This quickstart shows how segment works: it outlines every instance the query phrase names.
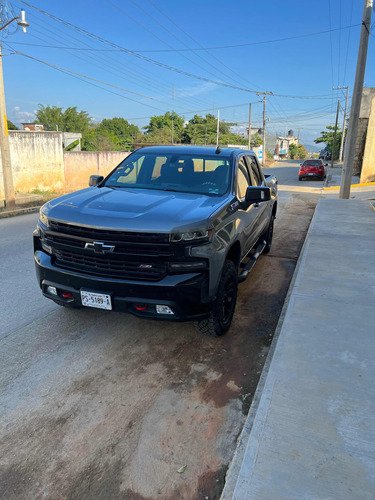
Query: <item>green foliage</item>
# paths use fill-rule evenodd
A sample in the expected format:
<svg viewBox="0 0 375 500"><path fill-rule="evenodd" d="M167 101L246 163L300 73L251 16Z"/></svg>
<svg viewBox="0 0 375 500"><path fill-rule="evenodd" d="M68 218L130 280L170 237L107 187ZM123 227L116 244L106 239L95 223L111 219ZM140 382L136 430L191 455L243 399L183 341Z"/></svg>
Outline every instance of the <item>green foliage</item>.
<svg viewBox="0 0 375 500"><path fill-rule="evenodd" d="M99 131L105 131L115 136L117 140L118 149L122 150L124 149L128 149L130 145L137 141L137 137L140 132L138 126L130 123L125 119L120 117L116 117L111 119L103 119L101 123L98 128Z"/></svg>
<svg viewBox="0 0 375 500"><path fill-rule="evenodd" d="M38 104L39 109L36 113L36 122L43 124L45 130L55 131L57 126L59 131L68 132L76 132L84 134L88 131L91 121L91 119L86 111L78 111L76 107L69 107L64 110L61 107Z"/></svg>
<svg viewBox="0 0 375 500"><path fill-rule="evenodd" d="M82 142L82 150L91 151L111 151L120 150L118 138L113 131L103 130L100 126L96 126L91 128L87 133L83 135Z"/></svg>
<svg viewBox="0 0 375 500"><path fill-rule="evenodd" d="M317 144L320 143L326 143L327 147L331 152L333 152L333 158L338 160L340 147L342 132L339 126L337 130L335 146L333 151L333 146L334 136L335 127L330 125L326 127L327 130L321 132L321 136L313 141Z"/></svg>
<svg viewBox="0 0 375 500"><path fill-rule="evenodd" d="M201 145L205 144L210 145L215 145L217 138L217 119L213 114L208 114L204 117L195 115L188 123L183 132L183 143ZM245 146L247 143L247 139L242 137L239 135L230 132L231 123L220 122L219 127L219 142L221 145L232 144L241 144Z"/></svg>
<svg viewBox="0 0 375 500"><path fill-rule="evenodd" d="M80 140L75 140L77 141L74 141L66 147L65 146L64 151L72 151L74 150L77 145L78 147L79 141Z"/></svg>
<svg viewBox="0 0 375 500"><path fill-rule="evenodd" d="M301 144L298 145L298 146L295 144L291 144L289 147L289 155L291 159L295 159L295 158L299 157L299 159L305 159L308 154L308 153L305 147Z"/></svg>
<svg viewBox="0 0 375 500"><path fill-rule="evenodd" d="M251 147L257 147L261 145L263 141L261 136L257 133L252 136L251 137Z"/></svg>
<svg viewBox="0 0 375 500"><path fill-rule="evenodd" d="M144 136L141 141L145 142L170 143L172 140L172 121L173 123L173 142L177 143L181 142L184 122L184 117L179 116L174 110L172 113L168 111L164 115L152 116L148 125L142 128L146 131L146 137Z"/></svg>
<svg viewBox="0 0 375 500"><path fill-rule="evenodd" d="M9 130L18 130L20 129L9 120L7 120L8 131Z"/></svg>

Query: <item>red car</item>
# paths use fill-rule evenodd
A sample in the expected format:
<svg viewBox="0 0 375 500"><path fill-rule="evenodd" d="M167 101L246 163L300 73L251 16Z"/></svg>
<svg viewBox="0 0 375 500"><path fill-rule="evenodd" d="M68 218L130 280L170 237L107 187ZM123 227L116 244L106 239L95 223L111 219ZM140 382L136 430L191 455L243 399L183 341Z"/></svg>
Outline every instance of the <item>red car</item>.
<svg viewBox="0 0 375 500"><path fill-rule="evenodd" d="M322 160L314 159L305 160L300 166L299 173L299 182L304 178L311 177L317 177L322 180L326 178L326 171L325 166L328 164L324 164Z"/></svg>

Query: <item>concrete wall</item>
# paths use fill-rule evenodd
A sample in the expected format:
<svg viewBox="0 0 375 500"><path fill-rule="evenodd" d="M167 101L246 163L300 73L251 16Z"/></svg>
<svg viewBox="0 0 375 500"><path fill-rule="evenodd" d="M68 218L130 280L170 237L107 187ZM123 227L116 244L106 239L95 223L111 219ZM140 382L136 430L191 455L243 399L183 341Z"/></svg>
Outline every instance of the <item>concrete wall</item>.
<svg viewBox="0 0 375 500"><path fill-rule="evenodd" d="M55 132L39 132L9 131L9 139L11 159L13 174L13 180L15 191L22 192L30 192L34 189L45 190L49 190L57 192L63 192L65 185L61 133ZM1 200L4 196L2 168L1 170L0 194Z"/></svg>
<svg viewBox="0 0 375 500"><path fill-rule="evenodd" d="M71 152L64 152L65 191L69 192L88 187L89 177L92 175L96 174L105 176L112 170L125 158L131 153L127 152L118 151L114 152L95 152L85 151L77 152L73 151Z"/></svg>
<svg viewBox="0 0 375 500"><path fill-rule="evenodd" d="M29 193L36 189L43 191L52 191L58 193L68 192L87 187L90 174L106 175L121 162L130 152L83 152L79 151L63 152L62 137L62 132L9 131L9 138L14 188L16 192ZM0 204L4 197L4 189L1 156L0 152Z"/></svg>
<svg viewBox="0 0 375 500"><path fill-rule="evenodd" d="M375 95L372 99L372 101L368 123L367 127L366 140L364 151L361 174L360 181L362 183L371 182L375 182Z"/></svg>

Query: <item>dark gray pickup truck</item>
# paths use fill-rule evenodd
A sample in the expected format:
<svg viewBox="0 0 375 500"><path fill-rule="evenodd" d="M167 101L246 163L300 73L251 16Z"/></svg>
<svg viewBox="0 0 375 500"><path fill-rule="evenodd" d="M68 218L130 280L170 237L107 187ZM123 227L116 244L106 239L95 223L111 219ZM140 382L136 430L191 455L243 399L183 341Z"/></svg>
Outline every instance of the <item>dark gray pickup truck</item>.
<svg viewBox="0 0 375 500"><path fill-rule="evenodd" d="M105 178L98 176L90 176L90 187L61 197L47 203L41 208L39 222L34 234L34 255L38 282L44 295L61 305L72 308L85 306L131 313L141 317L180 321L194 320L201 333L217 336L222 335L231 324L237 297L237 284L245 279L260 254L270 250L277 207L277 181L275 177L264 175L253 152L239 149L202 147L159 146L142 148L133 152Z"/></svg>

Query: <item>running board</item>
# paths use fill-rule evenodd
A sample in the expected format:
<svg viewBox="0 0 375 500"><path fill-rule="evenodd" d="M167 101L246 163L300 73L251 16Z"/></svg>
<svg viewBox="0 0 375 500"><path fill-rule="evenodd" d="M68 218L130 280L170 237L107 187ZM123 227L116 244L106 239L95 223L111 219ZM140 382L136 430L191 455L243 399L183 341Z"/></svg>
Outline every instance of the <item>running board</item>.
<svg viewBox="0 0 375 500"><path fill-rule="evenodd" d="M245 281L256 262L258 258L261 254L266 246L266 242L264 239L263 241L259 243L255 250L255 253L251 256L249 261L245 266L243 270L239 276L238 277L238 283L243 283L241 282Z"/></svg>

